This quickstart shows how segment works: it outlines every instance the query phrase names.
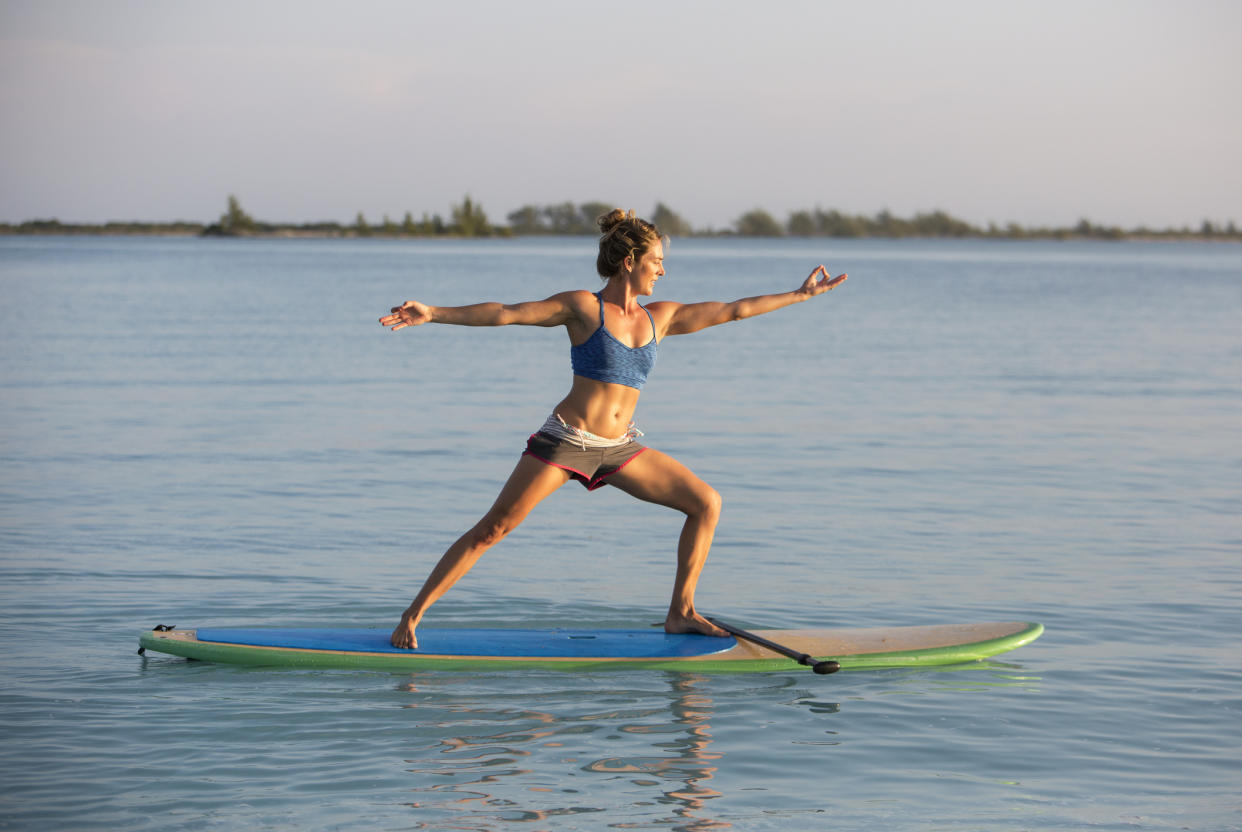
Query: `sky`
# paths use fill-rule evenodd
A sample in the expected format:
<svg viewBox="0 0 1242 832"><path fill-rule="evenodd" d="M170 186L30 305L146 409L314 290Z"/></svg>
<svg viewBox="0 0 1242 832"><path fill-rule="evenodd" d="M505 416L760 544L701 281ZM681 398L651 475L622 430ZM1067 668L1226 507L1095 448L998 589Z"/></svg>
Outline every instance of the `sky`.
<svg viewBox="0 0 1242 832"><path fill-rule="evenodd" d="M700 228L728 228L739 215L758 207L781 219L802 208L904 216L940 209L976 224L1070 226L1083 217L1104 225L1170 227L1242 220L1242 3L1232 1L1038 0L904 2L625 0L619 2L308 0L0 0L0 223L52 217L64 222L216 220L231 194L258 220L295 223L448 214L468 194L497 223L525 204L608 202L646 214L660 201Z"/></svg>

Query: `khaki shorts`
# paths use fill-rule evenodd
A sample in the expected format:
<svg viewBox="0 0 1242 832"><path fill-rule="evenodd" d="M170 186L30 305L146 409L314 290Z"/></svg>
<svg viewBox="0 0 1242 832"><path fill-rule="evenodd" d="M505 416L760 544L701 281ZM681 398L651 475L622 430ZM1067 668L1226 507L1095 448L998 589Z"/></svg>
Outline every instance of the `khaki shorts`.
<svg viewBox="0 0 1242 832"><path fill-rule="evenodd" d="M607 484L604 479L618 471L647 448L634 440L612 447L585 449L571 439L562 439L538 431L529 438L523 456L531 456L547 464L567 471L573 479L578 480L590 491Z"/></svg>

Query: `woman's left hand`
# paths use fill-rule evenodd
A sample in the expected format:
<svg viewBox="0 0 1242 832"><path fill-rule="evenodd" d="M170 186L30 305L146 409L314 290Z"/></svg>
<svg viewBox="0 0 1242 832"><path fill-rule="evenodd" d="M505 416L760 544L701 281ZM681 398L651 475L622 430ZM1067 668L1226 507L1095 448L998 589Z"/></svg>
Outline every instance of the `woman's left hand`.
<svg viewBox="0 0 1242 832"><path fill-rule="evenodd" d="M833 278L824 265L820 265L810 274L799 290L808 296L814 296L830 290L844 282L847 278L846 273Z"/></svg>
<svg viewBox="0 0 1242 832"><path fill-rule="evenodd" d="M380 324L390 328L394 331L411 326L415 326L432 321L432 308L417 301L410 300L405 302L399 307L393 307L390 314L379 318Z"/></svg>

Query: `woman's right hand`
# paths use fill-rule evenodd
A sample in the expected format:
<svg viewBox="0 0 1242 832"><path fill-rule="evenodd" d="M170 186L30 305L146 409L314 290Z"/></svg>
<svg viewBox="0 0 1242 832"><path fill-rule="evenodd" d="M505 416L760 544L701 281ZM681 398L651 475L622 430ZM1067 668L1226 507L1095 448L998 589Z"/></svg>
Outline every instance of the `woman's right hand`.
<svg viewBox="0 0 1242 832"><path fill-rule="evenodd" d="M381 317L379 323L395 331L408 326L415 326L430 322L432 318L432 308L419 302L411 300L391 309L391 314Z"/></svg>

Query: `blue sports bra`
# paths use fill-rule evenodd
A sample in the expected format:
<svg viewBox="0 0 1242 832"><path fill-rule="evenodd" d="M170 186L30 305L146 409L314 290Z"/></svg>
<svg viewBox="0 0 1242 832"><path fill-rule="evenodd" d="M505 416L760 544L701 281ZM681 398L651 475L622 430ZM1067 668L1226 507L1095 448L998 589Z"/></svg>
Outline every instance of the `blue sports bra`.
<svg viewBox="0 0 1242 832"><path fill-rule="evenodd" d="M571 346L571 363L574 374L606 383L620 384L638 389L642 388L656 359L658 347L655 332L655 325L650 312L644 308L652 325L652 339L641 347L631 348L621 342L607 330L604 321L604 302L600 293L595 293L600 303L600 325L586 342Z"/></svg>

